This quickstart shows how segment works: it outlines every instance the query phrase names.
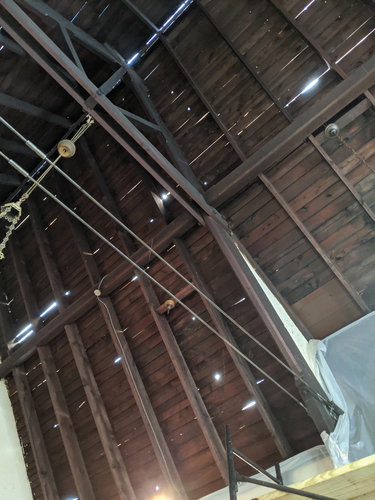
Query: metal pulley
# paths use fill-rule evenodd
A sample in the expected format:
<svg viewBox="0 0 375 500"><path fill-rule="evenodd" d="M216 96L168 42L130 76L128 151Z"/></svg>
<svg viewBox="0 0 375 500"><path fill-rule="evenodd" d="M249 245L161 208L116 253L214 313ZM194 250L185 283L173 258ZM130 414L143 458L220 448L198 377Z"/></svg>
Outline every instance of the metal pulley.
<svg viewBox="0 0 375 500"><path fill-rule="evenodd" d="M329 138L337 137L339 133L339 127L337 124L333 123L332 123L328 125L325 130L325 135Z"/></svg>
<svg viewBox="0 0 375 500"><path fill-rule="evenodd" d="M69 158L73 156L74 155L76 151L76 147L74 143L70 140L68 139L64 139L59 142L57 148L58 152L61 156L65 158Z"/></svg>
<svg viewBox="0 0 375 500"><path fill-rule="evenodd" d="M169 299L164 302L165 309L166 307L168 314L169 312L169 311L175 307L175 302L171 299Z"/></svg>

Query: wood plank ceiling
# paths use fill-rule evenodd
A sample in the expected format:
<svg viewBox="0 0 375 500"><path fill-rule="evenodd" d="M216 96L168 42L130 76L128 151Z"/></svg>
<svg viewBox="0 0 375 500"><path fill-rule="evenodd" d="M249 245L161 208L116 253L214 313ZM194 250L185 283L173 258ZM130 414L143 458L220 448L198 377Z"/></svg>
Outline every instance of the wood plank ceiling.
<svg viewBox="0 0 375 500"><path fill-rule="evenodd" d="M304 30L348 76L375 53L375 13L360 0L284 0L278 3L294 20L294 27L267 0L203 0L191 3L165 35L165 43L155 42L143 57L135 58L133 66L147 87L151 98L205 192L339 84L342 78L305 40ZM375 308L374 223L374 157L375 115L367 96L362 95L334 119L342 124L339 138L327 139L322 128L279 163L219 207L258 264L315 338L323 338ZM131 277L110 295L123 332L189 499L195 500L225 484L137 280ZM178 305L166 317L219 437L223 440L225 424L230 425L235 447L266 468L282 457L256 406L242 410L253 399L223 342ZM77 320L78 329L133 488L138 499L152 499L167 489L152 443L101 312L97 304ZM166 224L134 159L96 123L85 136L124 221L140 237L151 242ZM96 499L120 499L66 334L61 330L49 345ZM106 276L122 262L122 257L85 229L89 252L83 257L65 211L38 191L35 198L69 304L93 287L85 265L92 258L100 276ZM216 302L270 350L280 355L274 342L207 229L192 224L182 239ZM50 0L47 4L102 43L110 43L128 62L154 34L121 0L99 0L95 2ZM76 122L83 113L80 108L35 62L4 47L1 51L0 92ZM60 499L70 499L78 495L39 357L35 352L24 365ZM254 375L295 454L321 442L312 421L300 406L254 369ZM44 311L55 300L26 208L16 232L39 311ZM65 128L0 104L1 115L43 150L48 152L66 132ZM1 264L1 280L13 326L12 339L29 321L8 248ZM239 330L228 325L241 350L299 399L293 377ZM13 376L8 376L8 385L34 498L43 499L42 488ZM122 244L114 223L77 191L71 190L73 209L119 248ZM105 200L80 144L73 159L61 160L60 166L99 201ZM138 0L135 4L158 28L179 8L179 0L155 1ZM87 74L99 86L111 76L110 68L74 42ZM156 259L150 260L146 270L175 294L186 285ZM131 112L148 119L130 88L120 84L109 94L114 103ZM171 241L162 256L190 280L175 241ZM212 322L198 293L192 293L183 301L208 322ZM13 151L10 156L30 172L38 165L38 159ZM169 196L164 202L170 222L186 211ZM281 195L282 201L304 224L305 235L265 184L265 180ZM2 204L13 192L14 186L0 185ZM333 269L306 237L308 232L333 265ZM1 174L14 175L14 170L1 158ZM14 137L2 126L0 140L15 141ZM51 175L45 183L55 194L58 183ZM322 153L326 152L344 178L340 179ZM59 314L56 308L43 318L44 325ZM169 296L155 288L158 300L163 303ZM145 135L165 153L155 136ZM344 287L340 275L348 282L353 294ZM2 354L6 358L5 342L1 342ZM159 196L166 192L156 185Z"/></svg>

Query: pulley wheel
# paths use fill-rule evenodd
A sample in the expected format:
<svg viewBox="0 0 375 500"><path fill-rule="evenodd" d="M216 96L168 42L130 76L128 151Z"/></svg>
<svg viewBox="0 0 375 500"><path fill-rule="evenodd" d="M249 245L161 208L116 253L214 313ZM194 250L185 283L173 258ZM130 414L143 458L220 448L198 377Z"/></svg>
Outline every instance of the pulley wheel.
<svg viewBox="0 0 375 500"><path fill-rule="evenodd" d="M71 157L75 154L76 150L76 146L75 145L72 141L68 139L64 139L58 143L57 149L59 154L66 158L70 158Z"/></svg>
<svg viewBox="0 0 375 500"><path fill-rule="evenodd" d="M339 133L339 128L337 124L333 123L332 123L328 125L325 130L325 135L329 138L337 137Z"/></svg>
<svg viewBox="0 0 375 500"><path fill-rule="evenodd" d="M175 302L173 300L169 299L165 301L164 305L166 308L168 312L175 307Z"/></svg>

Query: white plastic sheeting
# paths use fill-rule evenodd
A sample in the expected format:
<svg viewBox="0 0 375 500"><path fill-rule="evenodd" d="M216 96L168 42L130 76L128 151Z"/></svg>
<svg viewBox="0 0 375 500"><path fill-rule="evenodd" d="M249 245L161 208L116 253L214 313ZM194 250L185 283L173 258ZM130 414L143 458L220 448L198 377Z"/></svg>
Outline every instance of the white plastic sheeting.
<svg viewBox="0 0 375 500"><path fill-rule="evenodd" d="M281 472L283 479L284 485L290 485L304 480L332 469L333 464L324 445L320 445L299 454L291 458L286 460L280 464ZM257 499L259 496L272 491L271 489L246 483L239 483L237 496L238 500L248 500ZM200 500L228 500L228 488L226 487L204 497ZM256 479L270 482L269 479L260 474L253 475L252 472L254 470L249 467L248 475ZM276 474L274 466L266 470L275 476Z"/></svg>
<svg viewBox="0 0 375 500"><path fill-rule="evenodd" d="M0 383L0 478L0 500L32 500L32 494L26 471L24 460L18 436L14 417L6 386L3 380Z"/></svg>
<svg viewBox="0 0 375 500"><path fill-rule="evenodd" d="M334 432L329 435L322 436L336 468L375 453L375 341L375 311L330 336L322 341L310 341L309 345L310 355L310 365L318 379L328 394L344 411L344 415L340 416Z"/></svg>

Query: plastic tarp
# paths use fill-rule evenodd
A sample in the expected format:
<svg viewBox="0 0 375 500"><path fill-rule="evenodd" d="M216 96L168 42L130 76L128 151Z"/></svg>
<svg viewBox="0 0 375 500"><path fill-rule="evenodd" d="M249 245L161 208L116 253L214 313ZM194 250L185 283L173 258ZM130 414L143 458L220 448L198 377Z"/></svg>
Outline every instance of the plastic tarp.
<svg viewBox="0 0 375 500"><path fill-rule="evenodd" d="M290 485L304 480L332 469L333 465L326 448L324 445L320 445L292 457L280 463L281 474L285 485ZM247 483L239 483L237 496L238 500L250 500L257 499L259 496L272 491L271 489ZM227 487L203 497L201 500L228 500L228 489ZM248 475L256 479L270 482L270 480L261 474L252 475L252 469L249 467ZM266 470L276 476L275 468L272 467Z"/></svg>
<svg viewBox="0 0 375 500"><path fill-rule="evenodd" d="M309 341L310 357L310 365L318 379L327 393L344 412L339 418L338 423L333 433L322 436L335 466L338 467L375 453L375 341L375 311L333 334L322 341Z"/></svg>

